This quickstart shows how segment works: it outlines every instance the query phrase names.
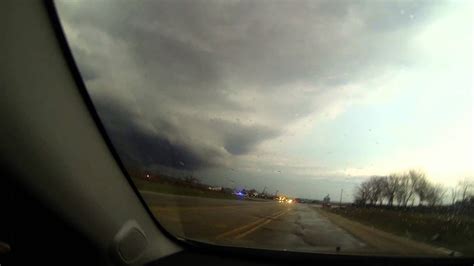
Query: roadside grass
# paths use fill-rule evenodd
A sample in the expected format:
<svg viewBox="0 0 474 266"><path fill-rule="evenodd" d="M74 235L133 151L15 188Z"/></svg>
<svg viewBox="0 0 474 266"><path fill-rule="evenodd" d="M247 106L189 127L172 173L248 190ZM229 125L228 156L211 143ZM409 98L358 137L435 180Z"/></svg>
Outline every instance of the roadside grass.
<svg viewBox="0 0 474 266"><path fill-rule="evenodd" d="M412 210L390 209L371 207L348 207L340 209L336 208L330 209L331 212L390 233L433 245L446 248L460 252L468 256L474 256L474 217L468 215L448 213L423 212L419 212Z"/></svg>
<svg viewBox="0 0 474 266"><path fill-rule="evenodd" d="M225 199L239 199L234 195L217 191L213 191L180 185L163 182L147 181L142 179L132 178L139 191L150 191L160 193L178 195L191 196L212 198Z"/></svg>

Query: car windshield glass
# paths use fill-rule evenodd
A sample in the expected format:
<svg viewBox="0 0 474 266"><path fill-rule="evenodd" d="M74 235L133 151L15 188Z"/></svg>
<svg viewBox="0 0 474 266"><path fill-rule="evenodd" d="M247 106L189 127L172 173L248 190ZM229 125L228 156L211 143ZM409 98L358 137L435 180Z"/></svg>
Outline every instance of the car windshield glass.
<svg viewBox="0 0 474 266"><path fill-rule="evenodd" d="M55 1L62 26L85 84L110 140L138 190L159 223L176 238L218 245L304 252L409 256L474 256L474 221L472 15L472 1L220 1L64 1Z"/></svg>

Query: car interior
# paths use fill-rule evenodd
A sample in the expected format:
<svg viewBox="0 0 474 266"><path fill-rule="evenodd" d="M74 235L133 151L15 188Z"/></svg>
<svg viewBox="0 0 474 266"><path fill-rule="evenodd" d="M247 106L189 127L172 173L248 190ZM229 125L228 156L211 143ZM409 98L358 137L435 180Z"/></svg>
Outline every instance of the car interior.
<svg viewBox="0 0 474 266"><path fill-rule="evenodd" d="M1 39L0 44L0 119L2 124L0 132L0 160L1 164L0 193L0 265L89 265L280 265L299 264L322 265L333 264L412 265L453 264L473 264L468 258L403 258L378 256L310 254L303 253L214 246L200 243L184 242L167 233L154 217L131 180L106 134L89 96L62 31L53 1L6 1L0 2Z"/></svg>

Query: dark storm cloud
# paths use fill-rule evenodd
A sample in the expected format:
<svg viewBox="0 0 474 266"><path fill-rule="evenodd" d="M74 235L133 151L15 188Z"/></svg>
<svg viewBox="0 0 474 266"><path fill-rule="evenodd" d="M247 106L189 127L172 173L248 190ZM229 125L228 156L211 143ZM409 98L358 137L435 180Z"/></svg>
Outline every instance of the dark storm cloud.
<svg viewBox="0 0 474 266"><path fill-rule="evenodd" d="M145 129L135 122L140 120L139 116L120 106L115 102L99 99L94 102L102 121L106 127L109 136L112 140L120 155L126 164L134 167L143 166L150 168L156 165L160 165L180 169L193 170L207 166L212 165L212 157L219 155L208 151L203 157L203 154L196 154L191 148L179 143L172 143L165 137ZM158 126L169 129L173 127L164 121Z"/></svg>
<svg viewBox="0 0 474 266"><path fill-rule="evenodd" d="M224 159L251 153L261 143L284 134L286 127L300 118L323 109L339 98L338 86L372 78L391 68L411 64L412 51L408 35L429 16L431 2L404 2L307 1L109 1L69 3L59 2L60 12L70 32L70 38L74 53L102 116L113 137L127 154L135 160L177 168L195 169L224 163ZM302 87L311 87L308 91L297 90Z"/></svg>
<svg viewBox="0 0 474 266"><path fill-rule="evenodd" d="M190 85L202 92L208 90L214 91L222 89L222 79L229 76L238 78L242 85L251 83L261 85L261 89L275 90L270 85L289 83L303 79L317 84L326 80L325 76L349 72L351 79L375 63L378 67L407 61L409 56L405 40L396 35L386 36L400 29L408 30L424 20L432 2L408 1L393 3L386 1L376 2L336 1L300 1L296 3L288 1L228 1L148 1L136 3L126 1L122 2L103 2L80 6L84 11L71 10L71 23L96 27L118 40L126 41L130 46L138 65L143 67L142 72L150 79L165 85L160 90L182 88Z"/></svg>
<svg viewBox="0 0 474 266"><path fill-rule="evenodd" d="M219 165L219 159L229 155L239 155L244 154L252 150L253 146L264 140L278 135L277 130L261 126L250 125L243 125L237 122L231 122L218 119L202 120L190 117L181 117L179 123L175 124L165 119L157 118L150 123L151 129L141 122L145 120L138 112L134 112L110 98L96 97L94 103L109 134L124 160L135 165L141 164L149 167L160 165L180 169L193 170L205 167ZM221 143L223 150L219 150L218 146L212 145L202 146L190 139L182 131L185 126L180 123L195 123L203 125L213 132L213 143Z"/></svg>
<svg viewBox="0 0 474 266"><path fill-rule="evenodd" d="M262 126L248 126L235 122L231 122L220 120L214 119L210 121L210 127L215 131L219 132L219 135L224 136L223 143L225 150L231 154L235 155L239 155L247 153L252 150L254 146L262 141L276 136L280 134L278 130Z"/></svg>

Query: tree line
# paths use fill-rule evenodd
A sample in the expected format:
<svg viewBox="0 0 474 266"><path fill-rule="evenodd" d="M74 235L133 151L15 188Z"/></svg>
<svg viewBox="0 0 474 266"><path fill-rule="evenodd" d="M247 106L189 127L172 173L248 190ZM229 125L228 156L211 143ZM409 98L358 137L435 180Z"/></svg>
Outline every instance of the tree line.
<svg viewBox="0 0 474 266"><path fill-rule="evenodd" d="M371 176L368 180L361 183L356 189L354 203L358 205L380 205L385 204L389 206L414 206L416 202L420 205L432 206L441 205L445 202L448 197L450 204L463 203L471 200L474 196L474 182L468 179L462 180L455 187L448 189L440 184L433 184L422 171L410 170L403 173L394 173L387 176Z"/></svg>

